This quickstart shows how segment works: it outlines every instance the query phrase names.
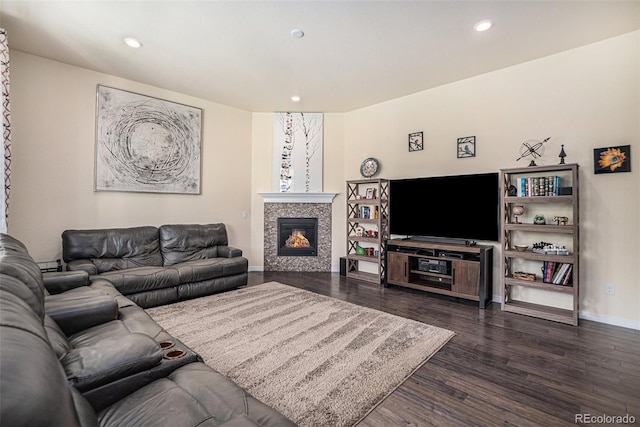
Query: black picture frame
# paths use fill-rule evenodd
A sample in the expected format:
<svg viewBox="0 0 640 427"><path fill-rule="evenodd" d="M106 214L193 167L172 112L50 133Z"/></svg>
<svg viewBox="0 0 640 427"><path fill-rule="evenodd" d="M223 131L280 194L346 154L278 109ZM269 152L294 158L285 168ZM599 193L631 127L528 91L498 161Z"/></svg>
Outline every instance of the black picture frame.
<svg viewBox="0 0 640 427"><path fill-rule="evenodd" d="M424 145L423 132L419 132L408 133L408 151L410 152L419 151L424 149Z"/></svg>
<svg viewBox="0 0 640 427"><path fill-rule="evenodd" d="M622 146L611 146L594 149L594 174L605 174L627 172L631 172L631 158L630 145L624 145Z"/></svg>
<svg viewBox="0 0 640 427"><path fill-rule="evenodd" d="M462 137L457 139L457 158L466 158L475 157L476 153L476 143L475 136L469 136L467 137Z"/></svg>

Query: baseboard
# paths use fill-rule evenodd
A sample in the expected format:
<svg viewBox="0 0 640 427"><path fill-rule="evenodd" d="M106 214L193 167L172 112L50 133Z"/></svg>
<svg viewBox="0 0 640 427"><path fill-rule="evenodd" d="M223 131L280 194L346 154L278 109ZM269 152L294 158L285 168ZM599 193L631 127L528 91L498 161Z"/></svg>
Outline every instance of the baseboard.
<svg viewBox="0 0 640 427"><path fill-rule="evenodd" d="M640 330L640 321L636 321L597 314L588 312L580 311L579 316L580 319L588 320L606 324L614 326L622 327L636 330Z"/></svg>
<svg viewBox="0 0 640 427"><path fill-rule="evenodd" d="M579 311L578 316L581 319L593 321L610 325L615 326L627 328L636 330L640 330L640 321L636 321L597 314L583 311ZM492 299L493 303L501 304L502 302L501 297L494 295Z"/></svg>

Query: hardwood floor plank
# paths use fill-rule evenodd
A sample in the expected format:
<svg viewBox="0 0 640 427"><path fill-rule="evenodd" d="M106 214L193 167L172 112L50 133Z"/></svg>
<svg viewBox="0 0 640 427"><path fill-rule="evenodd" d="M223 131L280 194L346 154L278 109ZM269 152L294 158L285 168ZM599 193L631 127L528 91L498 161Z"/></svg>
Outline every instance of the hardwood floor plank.
<svg viewBox="0 0 640 427"><path fill-rule="evenodd" d="M476 305L411 289L395 287L384 288L375 284L349 279L334 273L266 272L250 272L249 280L250 287L273 280L360 305L452 330L457 335L360 422L359 427L420 426L554 426L575 425L575 414L582 413L616 416L630 414L640 423L640 331L581 320L577 327L501 311L499 304L492 304L485 310L480 310Z"/></svg>

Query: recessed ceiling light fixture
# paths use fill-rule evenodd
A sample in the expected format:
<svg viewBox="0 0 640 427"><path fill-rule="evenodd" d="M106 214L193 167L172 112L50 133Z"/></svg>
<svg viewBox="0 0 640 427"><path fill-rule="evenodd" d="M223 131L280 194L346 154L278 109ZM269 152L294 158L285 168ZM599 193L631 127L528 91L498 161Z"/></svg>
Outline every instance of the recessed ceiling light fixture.
<svg viewBox="0 0 640 427"><path fill-rule="evenodd" d="M292 96L290 99L294 102L298 102L302 99L298 96Z"/></svg>
<svg viewBox="0 0 640 427"><path fill-rule="evenodd" d="M492 21L487 19L488 20L483 20L478 22L474 25L474 29L479 32L485 31L489 29L493 26L493 22Z"/></svg>
<svg viewBox="0 0 640 427"><path fill-rule="evenodd" d="M132 37L128 37L124 38L125 45L126 44L130 47L134 48L138 48L142 47L142 43L138 40Z"/></svg>
<svg viewBox="0 0 640 427"><path fill-rule="evenodd" d="M300 38L304 37L304 33L302 30L298 29L295 29L290 32L292 33L290 33L293 38Z"/></svg>

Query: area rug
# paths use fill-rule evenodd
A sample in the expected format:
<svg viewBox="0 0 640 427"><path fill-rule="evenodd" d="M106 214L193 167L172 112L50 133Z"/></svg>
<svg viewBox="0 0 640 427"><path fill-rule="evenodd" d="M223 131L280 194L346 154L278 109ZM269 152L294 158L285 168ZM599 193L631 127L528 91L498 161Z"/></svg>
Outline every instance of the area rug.
<svg viewBox="0 0 640 427"><path fill-rule="evenodd" d="M207 364L231 379L255 397L276 409L301 426L352 426L360 420L454 336L452 331L371 309L275 282L263 284L149 309L148 313L164 328L202 356Z"/></svg>

